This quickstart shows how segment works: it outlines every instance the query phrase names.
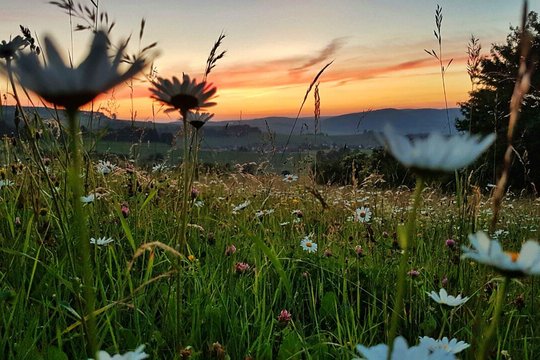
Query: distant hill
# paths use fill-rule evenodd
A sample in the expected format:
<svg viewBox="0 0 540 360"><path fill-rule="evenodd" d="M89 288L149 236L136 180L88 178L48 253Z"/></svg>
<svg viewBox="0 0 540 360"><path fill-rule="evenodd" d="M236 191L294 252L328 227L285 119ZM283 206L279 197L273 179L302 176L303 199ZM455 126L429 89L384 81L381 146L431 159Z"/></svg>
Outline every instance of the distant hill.
<svg viewBox="0 0 540 360"><path fill-rule="evenodd" d="M423 134L436 131L448 134L448 125L445 109L393 109L389 108L364 112L353 113L330 117L323 117L320 121L320 132L329 135L353 135L371 131L380 133L388 123L394 127L399 134ZM244 124L259 128L263 132L271 131L278 134L290 134L295 118L285 117L267 117L263 118L238 121L229 121L229 123ZM314 133L314 118L299 118L293 131L293 135ZM449 113L451 129L455 133L455 119L461 115L459 108L450 108ZM210 126L221 126L224 122L214 122Z"/></svg>
<svg viewBox="0 0 540 360"><path fill-rule="evenodd" d="M388 123L394 127L399 134L423 134L436 131L444 133L448 132L446 110L442 109L381 109L367 112L361 112L329 117L321 117L320 122L320 133L331 136L342 135L350 136L370 132L381 132ZM151 129L161 134L166 132L175 133L180 128L181 122L177 121L165 123L145 121L134 121L112 119L100 112L92 112L83 111L81 115L81 125L86 127L96 129L107 128L111 130L119 130L132 125L138 128ZM215 136L222 130L224 136L229 136L227 126L248 126L258 129L263 134L270 132L283 135L289 135L296 119L289 117L267 117L262 118L243 120L217 121L209 121L205 127ZM310 117L298 118L292 135L314 134L314 119ZM3 127L13 128L13 122L15 111L15 106L2 106L0 110L0 121L3 121ZM40 117L45 119L55 117L55 110L38 106L37 108L26 108L29 114L37 113ZM461 115L459 108L450 108L449 113L452 131L455 132L455 119ZM58 112L59 117L65 122L63 110Z"/></svg>
<svg viewBox="0 0 540 360"><path fill-rule="evenodd" d="M448 133L448 124L446 110L442 109L383 109L360 113L347 114L328 118L322 121L321 131L330 135L345 135L370 131L378 132L383 131L386 125L390 125L395 128L398 133L404 134L420 134L434 132ZM455 119L461 116L460 108L451 108L449 111L450 124L452 132L456 132L455 125Z"/></svg>

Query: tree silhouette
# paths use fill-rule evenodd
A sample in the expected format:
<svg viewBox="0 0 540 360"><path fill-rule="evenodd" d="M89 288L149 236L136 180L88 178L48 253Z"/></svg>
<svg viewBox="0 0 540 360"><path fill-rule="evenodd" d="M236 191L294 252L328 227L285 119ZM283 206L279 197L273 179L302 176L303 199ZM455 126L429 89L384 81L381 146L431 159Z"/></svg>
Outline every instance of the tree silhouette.
<svg viewBox="0 0 540 360"><path fill-rule="evenodd" d="M520 60L519 40L521 31L520 27L511 27L505 43L492 45L489 56L482 58L476 86L469 94L469 100L459 104L464 117L458 120L456 126L460 131L469 131L473 133L486 134L495 132L498 136L494 146L480 161L484 163L477 171L478 180L482 182L490 182L495 183L507 145L506 133L508 129L509 107L518 71ZM532 75L530 91L525 97L522 105L520 118L515 129L513 145L515 155L511 170L509 181L509 186L532 189L535 193L540 184L540 116L540 73L537 60L540 54L540 26L537 13L532 11L528 14L526 26L531 35L529 39L530 43L524 45L530 46L528 60L535 70Z"/></svg>

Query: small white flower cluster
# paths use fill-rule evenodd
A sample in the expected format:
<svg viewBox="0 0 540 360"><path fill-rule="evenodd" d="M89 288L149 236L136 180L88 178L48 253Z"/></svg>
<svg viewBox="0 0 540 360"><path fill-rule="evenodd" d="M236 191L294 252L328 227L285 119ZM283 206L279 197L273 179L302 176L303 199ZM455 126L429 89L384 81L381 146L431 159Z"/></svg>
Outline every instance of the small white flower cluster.
<svg viewBox="0 0 540 360"><path fill-rule="evenodd" d="M92 237L90 240L90 244L101 246L106 245L113 242L115 241L113 239L109 237L109 238L104 237L98 238L97 239Z"/></svg>
<svg viewBox="0 0 540 360"><path fill-rule="evenodd" d="M233 208L232 212L233 214L237 214L239 212L244 209L251 204L251 201L247 200L242 203L234 207Z"/></svg>
<svg viewBox="0 0 540 360"><path fill-rule="evenodd" d="M99 174L104 175L110 174L112 172L118 167L109 161L98 160L100 161L96 164L96 170Z"/></svg>
<svg viewBox="0 0 540 360"><path fill-rule="evenodd" d="M254 213L256 218L261 218L266 215L270 215L270 214L274 213L274 209L269 209L265 210L260 210Z"/></svg>

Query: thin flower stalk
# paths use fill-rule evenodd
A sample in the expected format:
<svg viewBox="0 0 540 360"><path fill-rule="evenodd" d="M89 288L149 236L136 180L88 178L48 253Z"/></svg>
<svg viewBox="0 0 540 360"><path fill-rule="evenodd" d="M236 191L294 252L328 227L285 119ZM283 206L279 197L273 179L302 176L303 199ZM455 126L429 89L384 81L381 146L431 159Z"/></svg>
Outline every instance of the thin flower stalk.
<svg viewBox="0 0 540 360"><path fill-rule="evenodd" d="M416 214L420 204L421 199L421 195L424 185L423 179L419 176L416 181L415 191L413 197L413 207L409 214L407 224L405 228L402 227L398 228L398 235L400 239L400 244L403 250L398 271L397 287L397 291L391 318L390 327L388 338L389 348L389 360L393 349L394 340L397 334L397 330L399 323L399 318L403 311L403 303L405 288L405 283L410 249L415 247L415 234Z"/></svg>
<svg viewBox="0 0 540 360"><path fill-rule="evenodd" d="M504 305L504 301L506 294L506 290L508 285L510 281L510 277L505 277L504 280L499 287L497 294L496 302L491 322L485 333L479 348L477 359L482 360L487 358L487 353L489 349L492 339L496 333L501 316Z"/></svg>

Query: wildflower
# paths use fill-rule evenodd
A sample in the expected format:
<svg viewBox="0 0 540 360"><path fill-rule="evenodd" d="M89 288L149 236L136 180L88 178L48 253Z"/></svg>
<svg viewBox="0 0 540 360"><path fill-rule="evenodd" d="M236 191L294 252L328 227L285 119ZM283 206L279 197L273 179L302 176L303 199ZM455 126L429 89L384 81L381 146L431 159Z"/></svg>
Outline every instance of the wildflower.
<svg viewBox="0 0 540 360"><path fill-rule="evenodd" d="M205 82L197 83L196 79L191 80L187 74L184 75L181 83L176 76L172 78L172 82L167 79L159 78L153 82L153 87L149 90L154 94L153 98L171 106L180 111L186 118L188 113L191 110L209 107L216 105L216 102L207 102L216 94L216 88Z"/></svg>
<svg viewBox="0 0 540 360"><path fill-rule="evenodd" d="M246 272L251 268L250 265L244 262L237 262L235 265L235 269L236 273L241 274L245 273Z"/></svg>
<svg viewBox="0 0 540 360"><path fill-rule="evenodd" d="M411 269L407 274L412 278L415 278L419 276L420 274L420 272L419 271L415 269Z"/></svg>
<svg viewBox="0 0 540 360"><path fill-rule="evenodd" d="M434 290L430 293L428 293L429 297L433 299L435 301L440 304L444 304L452 307L459 306L465 303L469 300L469 297L466 297L462 298L460 293L457 297L450 295L448 295L447 291L443 288L441 288L438 295Z"/></svg>
<svg viewBox="0 0 540 360"><path fill-rule="evenodd" d="M127 203L122 203L121 208L121 212L124 218L127 218L129 216L130 210Z"/></svg>
<svg viewBox="0 0 540 360"><path fill-rule="evenodd" d="M331 250L329 249L325 249L324 253L323 254L324 257L332 257L333 255Z"/></svg>
<svg viewBox="0 0 540 360"><path fill-rule="evenodd" d="M194 128L199 129L208 121L215 115L212 113L201 113L197 112L190 112L188 113L187 120Z"/></svg>
<svg viewBox="0 0 540 360"><path fill-rule="evenodd" d="M81 202L85 203L85 204L93 202L97 196L93 193L86 196L81 196L80 201L81 199Z"/></svg>
<svg viewBox="0 0 540 360"><path fill-rule="evenodd" d="M33 53L20 55L15 68L21 84L25 87L35 92L47 101L71 110L75 110L88 103L100 94L131 78L145 67L147 61L143 59L136 59L125 72L119 74L118 69L124 57L124 51L127 44L120 45L111 63L108 54L108 39L106 33L102 31L97 31L94 36L90 51L86 58L78 67L74 68L70 65L66 65L60 56L60 52L49 37L45 38L45 44L47 56L46 67L41 65L37 55Z"/></svg>
<svg viewBox="0 0 540 360"><path fill-rule="evenodd" d="M4 187L8 187L13 185L14 183L10 180L0 180L0 189L2 189Z"/></svg>
<svg viewBox="0 0 540 360"><path fill-rule="evenodd" d="M106 245L113 242L114 240L111 238L104 238L106 237L97 238L97 239L92 237L90 240L90 244L101 246Z"/></svg>
<svg viewBox="0 0 540 360"><path fill-rule="evenodd" d="M195 262L197 260L195 256L191 254L189 255L188 255L187 259L191 262Z"/></svg>
<svg viewBox="0 0 540 360"><path fill-rule="evenodd" d="M388 151L403 165L416 171L421 173L426 172L430 173L451 172L466 166L471 163L495 141L495 135L491 134L481 140L477 136L467 135L454 135L445 137L437 133L431 133L425 138L412 141L405 137L397 134L394 129L390 127L386 127L380 138L381 142L388 147Z"/></svg>
<svg viewBox="0 0 540 360"><path fill-rule="evenodd" d="M200 200L196 201L195 201L193 205L198 208L202 208L204 205L204 201Z"/></svg>
<svg viewBox="0 0 540 360"><path fill-rule="evenodd" d="M163 163L161 164L155 164L152 168L152 172L162 172L166 170L167 168L167 166Z"/></svg>
<svg viewBox="0 0 540 360"><path fill-rule="evenodd" d="M420 338L420 345L427 347L431 351L435 351L441 349L452 354L456 354L470 347L470 344L463 341L459 341L454 338L450 340L446 337L437 340L426 336Z"/></svg>
<svg viewBox="0 0 540 360"><path fill-rule="evenodd" d="M356 208L354 215L354 221L364 223L366 223L370 221L372 214L371 210L366 207Z"/></svg>
<svg viewBox="0 0 540 360"><path fill-rule="evenodd" d="M255 217L258 218L260 218L266 215L270 215L270 214L274 213L274 209L267 209L265 210L260 210L255 213Z"/></svg>
<svg viewBox="0 0 540 360"><path fill-rule="evenodd" d="M28 45L28 41L20 36L17 36L7 43L4 39L0 44L0 59L10 60L14 58L17 52L17 51L21 50Z"/></svg>
<svg viewBox="0 0 540 360"><path fill-rule="evenodd" d="M462 258L470 258L480 263L492 266L504 275L514 277L529 275L540 275L540 244L534 241L530 240L524 243L519 253L511 252L504 252L498 240L491 240L484 232L480 231L475 234L469 235L469 239L473 248L462 247L463 253Z"/></svg>
<svg viewBox="0 0 540 360"><path fill-rule="evenodd" d="M395 338L392 353L390 359L393 360L446 360L455 359L454 355L441 349L437 349L432 351L426 346L421 344L419 345L409 347L408 342L402 337L400 336ZM379 344L368 348L362 345L357 345L356 350L367 360L386 360L388 357L389 347L385 344Z"/></svg>
<svg viewBox="0 0 540 360"><path fill-rule="evenodd" d="M102 350L97 353L97 359L102 360L141 360L145 359L150 356L143 351L145 346L146 345L140 345L136 350L128 352L122 355L118 354L111 356L107 352ZM93 360L92 358L88 360Z"/></svg>
<svg viewBox="0 0 540 360"><path fill-rule="evenodd" d="M445 246L451 249L453 249L456 245L456 241L452 239L447 239L445 242Z"/></svg>
<svg viewBox="0 0 540 360"><path fill-rule="evenodd" d="M312 241L307 235L305 238L301 240L300 245L304 251L308 252L309 253L315 253L317 250L317 244Z"/></svg>
<svg viewBox="0 0 540 360"><path fill-rule="evenodd" d="M98 173L102 175L106 175L112 172L116 169L116 165L113 164L108 161L99 160L99 161L96 165L96 169Z"/></svg>
<svg viewBox="0 0 540 360"><path fill-rule="evenodd" d="M291 212L292 215L297 217L298 218L303 218L304 214L303 214L302 210L296 209Z"/></svg>
<svg viewBox="0 0 540 360"><path fill-rule="evenodd" d="M356 245L354 250L356 254L357 257L360 258L364 256L365 256L364 251L361 245Z"/></svg>
<svg viewBox="0 0 540 360"><path fill-rule="evenodd" d="M197 188L193 187L192 186L191 193L191 199L194 200L199 196L200 192Z"/></svg>
<svg viewBox="0 0 540 360"><path fill-rule="evenodd" d="M234 207L232 211L233 214L237 214L240 211L244 209L252 203L248 200L246 200L246 201Z"/></svg>
<svg viewBox="0 0 540 360"><path fill-rule="evenodd" d="M288 174L284 175L283 181L289 183L297 181L299 177L296 175L291 174Z"/></svg>
<svg viewBox="0 0 540 360"><path fill-rule="evenodd" d="M233 254L237 251L237 247L236 249L235 245L232 244L228 246L227 247L225 251L225 255L228 256L232 255Z"/></svg>
<svg viewBox="0 0 540 360"><path fill-rule="evenodd" d="M284 309L283 308L277 318L277 319L279 322L285 325L292 321L292 315L288 310Z"/></svg>
<svg viewBox="0 0 540 360"><path fill-rule="evenodd" d="M448 277L446 276L444 276L441 281L441 284L444 288L448 283Z"/></svg>

